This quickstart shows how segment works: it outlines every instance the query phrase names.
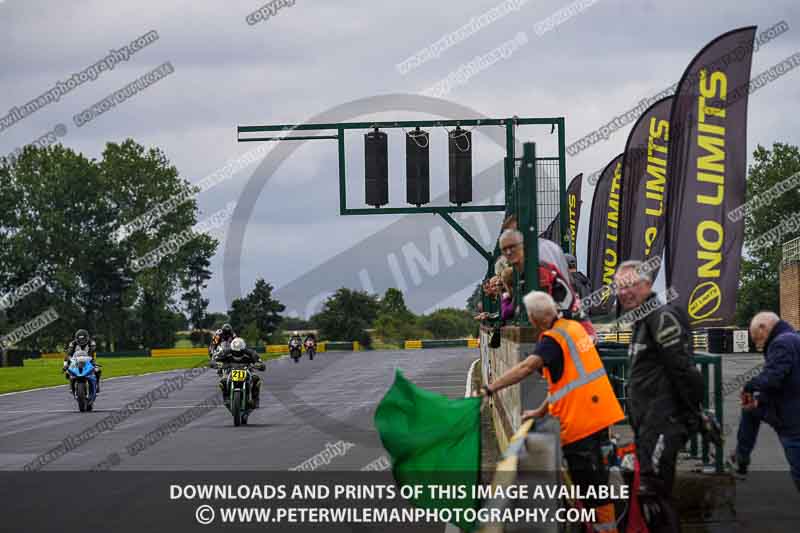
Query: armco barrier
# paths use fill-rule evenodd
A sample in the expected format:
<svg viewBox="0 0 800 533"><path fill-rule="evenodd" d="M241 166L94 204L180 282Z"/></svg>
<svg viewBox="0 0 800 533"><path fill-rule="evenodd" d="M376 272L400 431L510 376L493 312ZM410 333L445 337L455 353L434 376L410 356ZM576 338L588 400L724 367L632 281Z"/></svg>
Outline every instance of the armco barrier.
<svg viewBox="0 0 800 533"><path fill-rule="evenodd" d="M125 357L172 357L205 356L209 354L206 346L199 347L165 348L155 348L148 350L136 350L113 352L98 352L97 356L102 358ZM451 347L458 347L479 348L479 339L467 338L469 339L443 339L421 340L417 339L404 341L404 349L425 349ZM332 351L360 351L364 349L358 342L336 341L324 341L317 344L317 353ZM257 346L253 348L260 353L267 354L288 354L288 346L284 344L275 344L277 345ZM50 352L32 356L47 359L63 359L64 352Z"/></svg>
<svg viewBox="0 0 800 533"><path fill-rule="evenodd" d="M597 332L597 338L598 342L615 342L628 344L630 343L632 334L631 331L621 331L619 332Z"/></svg>
<svg viewBox="0 0 800 533"><path fill-rule="evenodd" d="M151 357L150 350L127 350L129 351L106 352L97 352L97 357L103 358L126 357Z"/></svg>
<svg viewBox="0 0 800 533"><path fill-rule="evenodd" d="M20 367L24 366L24 361L26 352L21 350L15 350L12 349L3 351L2 356L2 360L0 360L0 366L7 367Z"/></svg>
<svg viewBox="0 0 800 533"><path fill-rule="evenodd" d="M150 351L152 357L175 357L198 356L203 355L208 356L208 347L193 347L191 348L180 348L158 349L153 349Z"/></svg>
<svg viewBox="0 0 800 533"><path fill-rule="evenodd" d="M265 352L267 354L279 354L288 353L288 345L267 345Z"/></svg>
<svg viewBox="0 0 800 533"><path fill-rule="evenodd" d="M626 345L631 342L632 331L605 332L601 331L597 333L598 343L621 343ZM709 347L709 332L705 329L700 330L692 330L692 336L693 344L695 352L714 352Z"/></svg>
<svg viewBox="0 0 800 533"><path fill-rule="evenodd" d="M151 355L149 350L129 350L131 351L107 352L97 352L97 357L102 358L134 357L150 357ZM41 354L41 359L63 359L65 352L50 352Z"/></svg>
<svg viewBox="0 0 800 533"><path fill-rule="evenodd" d="M353 351L353 343L351 342L330 341L326 343L326 351Z"/></svg>
<svg viewBox="0 0 800 533"><path fill-rule="evenodd" d="M438 340L421 340L422 348L433 348L456 347L467 347L468 343L467 339L442 339Z"/></svg>
<svg viewBox="0 0 800 533"><path fill-rule="evenodd" d="M289 352L288 345L282 344L277 345L270 345L266 346L264 352L267 354L288 354ZM316 352L320 353L328 351L327 345L331 343L327 341L319 342L317 344ZM348 343L342 343L345 344L350 344Z"/></svg>

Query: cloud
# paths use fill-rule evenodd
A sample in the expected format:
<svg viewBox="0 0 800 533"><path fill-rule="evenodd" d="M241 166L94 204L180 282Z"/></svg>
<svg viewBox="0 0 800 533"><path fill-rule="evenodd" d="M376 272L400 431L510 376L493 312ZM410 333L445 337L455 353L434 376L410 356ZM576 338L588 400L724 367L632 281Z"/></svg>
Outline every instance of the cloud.
<svg viewBox="0 0 800 533"><path fill-rule="evenodd" d="M397 92L418 93L477 55L485 54L517 32L527 31L531 41L508 58L475 75L447 96L488 116L565 116L568 144L644 97L676 81L696 52L712 38L729 29L753 23L766 28L781 19L800 25L800 11L794 1L763 2L683 1L672 2L603 0L539 38L533 26L568 3L564 1L529 2L521 9L450 48L438 58L401 77L394 65L493 6L482 0L441 0L433 10L427 0L368 4L355 0L325 2L300 0L267 21L250 27L244 17L264 3L238 2L221 3L144 1L110 8L102 1L52 2L9 1L0 4L0 45L5 50L0 77L4 86L0 114L36 96L62 78L87 67L131 39L153 28L161 39L95 81L86 84L0 134L0 153L7 153L70 120L73 115L167 60L175 66L175 74L79 129L73 127L61 142L92 157L98 157L107 141L132 137L144 145L161 147L184 176L195 182L255 145L235 143L237 124L296 123L339 104L361 97ZM389 223L395 217L338 217L336 141L318 141L312 146L300 149L281 167L261 195L244 243L243 285L261 275L269 281L288 282ZM755 95L750 101L748 149L778 141L800 144L800 132L781 110L799 106L795 72ZM567 160L567 176L595 171L622 150L628 130L623 128L608 141ZM199 198L201 209L210 213L237 199L257 164ZM757 73L799 48L800 28L793 29L757 54L752 70ZM353 173L350 196L355 204L363 193L359 131L348 143L348 170ZM392 200L404 206L403 147L391 145ZM221 251L213 260L214 277L208 286L212 309L224 309ZM476 142L475 173L501 160L502 152L487 142ZM442 151L432 151L432 195L444 191L446 179ZM551 150L554 140L545 128L519 130L522 140L535 140L541 152ZM592 189L584 184L580 239L585 239ZM386 118L419 118L419 113L398 113ZM292 251L300 245L315 251L312 255ZM328 280L333 289L346 280ZM352 257L353 270L364 260Z"/></svg>

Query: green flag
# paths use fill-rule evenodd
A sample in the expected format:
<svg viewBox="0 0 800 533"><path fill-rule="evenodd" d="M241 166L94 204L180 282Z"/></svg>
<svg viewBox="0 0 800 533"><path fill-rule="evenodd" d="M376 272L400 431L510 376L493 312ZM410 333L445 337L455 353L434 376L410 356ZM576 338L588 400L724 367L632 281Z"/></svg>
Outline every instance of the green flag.
<svg viewBox="0 0 800 533"><path fill-rule="evenodd" d="M421 389L409 381L397 369L394 383L379 404L375 414L375 424L385 448L392 460L394 478L398 485L425 485L422 496L411 500L417 507L429 509L476 509L478 500L472 496L473 486L478 485L480 466L480 398L450 399L442 395ZM474 524L463 521L453 523L463 529L471 530ZM443 491L432 486L448 487Z"/></svg>

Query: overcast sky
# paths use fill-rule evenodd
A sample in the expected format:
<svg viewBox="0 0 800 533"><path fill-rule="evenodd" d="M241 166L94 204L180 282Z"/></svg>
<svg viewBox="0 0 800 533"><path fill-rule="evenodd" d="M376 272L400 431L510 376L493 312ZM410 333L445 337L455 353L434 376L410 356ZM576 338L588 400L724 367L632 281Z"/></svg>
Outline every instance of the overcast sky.
<svg viewBox="0 0 800 533"><path fill-rule="evenodd" d="M0 115L28 101L143 34L155 29L160 38L94 80L81 84L57 101L0 132L0 153L6 154L63 124L67 131L58 141L90 157L98 157L107 141L120 142L129 137L144 145L160 147L187 180L196 182L259 144L236 142L236 125L301 123L341 105L379 95L420 93L463 65L524 33L525 37L509 55L450 91L439 105L391 105L401 98L354 104L341 110L342 120L455 118L452 104L462 105L463 117L565 117L568 145L676 81L695 54L716 35L754 23L760 31L784 20L791 29L762 47L753 57L753 76L800 50L800 4L795 0L681 1L601 0L540 37L534 26L571 2L560 0L519 0L520 8L403 75L395 65L504 1L500 0L409 0L398 2L297 0L256 24L248 24L246 17L267 3L260 0L202 1L0 0L0 44L4 50ZM224 289L235 268L242 290L249 291L258 276L284 290L282 295L300 315L315 308L300 287L308 284L333 290L343 285L380 292L404 280L409 290L427 293L408 298L417 313L442 305L462 305L472 283L485 273L477 253L451 241L437 242L433 215L421 215L403 231L419 233L419 245L396 239L401 227L394 216L339 217L336 141L300 143L274 172L256 162L199 197L201 219L243 197L254 204L245 229L241 261L223 262L225 240L211 263L215 274L208 287L212 310L224 310L240 287ZM749 102L748 151L777 141L800 144L800 73L793 71L753 95ZM175 72L79 128L73 116L168 60ZM629 126L576 156L567 158L567 176L595 171L623 150ZM363 131L348 134L349 204L363 206ZM390 133L391 206L404 206L403 132ZM501 162L504 153L482 128L474 130L474 175ZM447 190L445 135L440 127L432 135L432 197ZM394 277L364 267L371 248L360 242L369 237L385 246L381 250ZM539 154L556 155L548 127L520 130L520 140L536 140ZM584 182L579 251L585 246L592 188ZM257 177L267 184L254 196L246 184ZM497 215L482 218L496 235ZM499 173L483 178L497 185Z"/></svg>

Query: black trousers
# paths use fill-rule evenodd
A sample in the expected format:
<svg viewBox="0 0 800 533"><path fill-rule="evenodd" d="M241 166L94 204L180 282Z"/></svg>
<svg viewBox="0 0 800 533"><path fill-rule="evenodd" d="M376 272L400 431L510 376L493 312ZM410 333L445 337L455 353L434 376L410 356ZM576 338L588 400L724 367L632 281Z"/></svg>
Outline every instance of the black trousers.
<svg viewBox="0 0 800 533"><path fill-rule="evenodd" d="M670 420L659 423L645 423L635 429L635 441L642 485L650 489L662 510L662 514L658 523L649 525L650 533L673 533L681 531L679 516L672 501L672 490L674 485L678 455L685 445L688 439L688 428L680 422Z"/></svg>
<svg viewBox="0 0 800 533"><path fill-rule="evenodd" d="M605 460L603 448L610 445L609 428L604 429L577 441L573 442L562 447L562 452L568 466L568 470L573 484L581 488L593 485L609 485L609 470ZM597 507L610 501L606 499L586 500L588 507Z"/></svg>

